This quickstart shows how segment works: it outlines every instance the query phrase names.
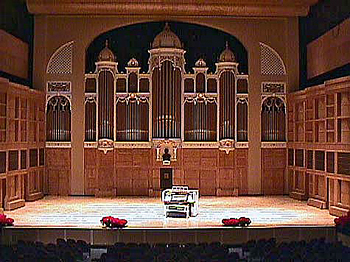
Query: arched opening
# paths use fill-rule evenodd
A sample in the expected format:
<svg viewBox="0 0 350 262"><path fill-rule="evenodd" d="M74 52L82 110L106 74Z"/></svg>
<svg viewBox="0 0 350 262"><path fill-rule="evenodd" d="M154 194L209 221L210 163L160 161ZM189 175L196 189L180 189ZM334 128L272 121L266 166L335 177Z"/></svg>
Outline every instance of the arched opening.
<svg viewBox="0 0 350 262"><path fill-rule="evenodd" d="M86 60L85 73L95 72L95 62L98 61L98 55L107 38L109 41L109 47L116 56L119 71L123 71L129 60L133 57L139 62L141 68L141 72L148 72L148 62L149 56L148 51L152 42L157 34L164 28L165 22L162 21L158 22L150 22L134 24L110 30L101 34L94 39L87 48L86 53ZM239 64L238 68L241 73L248 74L248 53L242 42L232 35L220 30L206 26L196 24L173 21L169 23L172 30L180 39L186 52L185 56L186 62L185 68L186 72L190 72L198 59L202 58L206 61L210 72L214 72L216 63L224 46L226 41L229 42L230 49L234 52L236 59Z"/></svg>
<svg viewBox="0 0 350 262"><path fill-rule="evenodd" d="M70 102L66 97L62 96L53 96L47 103L46 121L47 133L47 141L70 141L71 137L71 113Z"/></svg>
<svg viewBox="0 0 350 262"><path fill-rule="evenodd" d="M262 141L286 141L285 137L286 115L286 107L284 102L281 98L275 97L269 97L264 100L262 107L261 116L261 133L262 131L261 137Z"/></svg>

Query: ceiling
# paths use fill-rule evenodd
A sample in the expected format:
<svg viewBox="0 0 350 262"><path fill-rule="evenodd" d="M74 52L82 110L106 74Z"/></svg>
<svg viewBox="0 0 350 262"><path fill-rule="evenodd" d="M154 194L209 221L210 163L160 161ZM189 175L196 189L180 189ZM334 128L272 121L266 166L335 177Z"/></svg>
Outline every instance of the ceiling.
<svg viewBox="0 0 350 262"><path fill-rule="evenodd" d="M305 16L308 14L310 6L318 2L318 0L128 0L130 1L122 0L27 0L27 4L29 12L37 15L41 14L52 15L133 15L162 16L166 15L179 16L240 16L263 17L280 17Z"/></svg>

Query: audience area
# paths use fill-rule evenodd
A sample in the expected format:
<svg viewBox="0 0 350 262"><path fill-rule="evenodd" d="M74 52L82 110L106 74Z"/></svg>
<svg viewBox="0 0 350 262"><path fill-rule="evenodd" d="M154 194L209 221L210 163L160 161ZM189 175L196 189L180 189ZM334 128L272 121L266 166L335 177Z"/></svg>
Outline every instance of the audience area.
<svg viewBox="0 0 350 262"><path fill-rule="evenodd" d="M0 251L0 261L60 261L65 262L78 261L82 261L86 262L95 261L105 262L110 261L175 261L215 261L219 262L224 261L347 261L350 257L350 248L345 246L340 242L330 243L325 241L325 239L315 239L308 242L305 241L276 243L276 239L252 241L239 245L230 246L219 243L181 244L172 243L168 244L159 244L151 245L144 243L140 244L134 243L116 243L111 246L93 246L81 240L68 239L67 241L63 239L57 239L56 244L44 244L41 242L30 242L18 241L17 245L10 246L2 245Z"/></svg>

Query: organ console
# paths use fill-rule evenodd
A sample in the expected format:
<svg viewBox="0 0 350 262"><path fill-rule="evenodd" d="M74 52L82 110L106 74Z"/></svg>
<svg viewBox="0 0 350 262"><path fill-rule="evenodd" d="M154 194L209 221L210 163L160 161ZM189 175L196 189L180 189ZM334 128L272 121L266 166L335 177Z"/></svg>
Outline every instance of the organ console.
<svg viewBox="0 0 350 262"><path fill-rule="evenodd" d="M164 203L164 213L165 217L183 217L187 218L190 217L194 217L198 215L198 208L199 190L192 190L188 189L188 186L174 186L170 189L166 189L162 191L162 200Z"/></svg>

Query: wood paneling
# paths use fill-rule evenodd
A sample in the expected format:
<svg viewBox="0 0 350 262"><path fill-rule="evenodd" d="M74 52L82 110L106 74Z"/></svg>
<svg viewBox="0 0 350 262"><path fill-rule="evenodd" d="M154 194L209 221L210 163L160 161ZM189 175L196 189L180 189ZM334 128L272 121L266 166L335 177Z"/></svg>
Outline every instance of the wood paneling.
<svg viewBox="0 0 350 262"><path fill-rule="evenodd" d="M28 44L13 36L3 30L0 30L0 39L1 37L0 46L0 53L2 58L0 61L0 70L7 73L24 79L28 79L28 56L29 58L28 51Z"/></svg>
<svg viewBox="0 0 350 262"><path fill-rule="evenodd" d="M1 207L7 210L11 210L25 205L25 200L34 200L43 197L43 174L44 166L38 168L37 154L32 160L32 167L28 167L30 163L29 158L30 151L38 153L38 149L44 147L44 142L33 138L38 136L38 126L44 126L44 122L39 113L40 109L44 111L45 94L21 85L12 83L6 79L0 78L0 87L1 91L0 96L0 172L3 176L0 189L1 201ZM30 123L35 127L30 131ZM35 110L31 110L35 106Z"/></svg>
<svg viewBox="0 0 350 262"><path fill-rule="evenodd" d="M95 191L98 187L98 181L96 163L97 163L97 159L96 155L97 151L96 149L84 149L84 161L85 177L85 181L84 185L85 195L95 195L96 193Z"/></svg>
<svg viewBox="0 0 350 262"><path fill-rule="evenodd" d="M327 32L323 35L307 45L307 68L308 78L314 77L330 71L345 64L350 63L350 51L348 47L350 43L350 37L348 33L350 29L350 20L349 18L336 27Z"/></svg>
<svg viewBox="0 0 350 262"><path fill-rule="evenodd" d="M222 167L229 167L233 168L234 166L234 156L233 152L231 152L228 154L222 151L220 151L219 154L219 166Z"/></svg>
<svg viewBox="0 0 350 262"><path fill-rule="evenodd" d="M115 196L116 194L115 188L115 184L114 155L114 151L108 151L106 154L102 151L98 150L97 153L97 167L98 183L98 187L96 193L97 196L102 196L100 197L109 196Z"/></svg>
<svg viewBox="0 0 350 262"><path fill-rule="evenodd" d="M64 148L55 149L51 148L47 148L45 152L46 156L46 172L48 180L48 193L54 195L61 195L65 196L70 194L70 185L71 163L71 150Z"/></svg>
<svg viewBox="0 0 350 262"><path fill-rule="evenodd" d="M237 149L236 151L235 149L236 156L236 160L235 158L236 164L236 169L235 176L234 180L238 182L235 182L235 187L239 189L238 195L247 195L248 193L248 149Z"/></svg>
<svg viewBox="0 0 350 262"><path fill-rule="evenodd" d="M264 195L268 195L283 194L284 190L284 175L286 167L286 149L262 149L262 191Z"/></svg>
<svg viewBox="0 0 350 262"><path fill-rule="evenodd" d="M97 149L84 149L85 175L85 194L104 196L119 196L146 195L155 196L160 194L160 168L164 168L161 161L156 161L156 156L155 149L133 149L116 149L105 154ZM187 185L191 188L200 190L200 195L224 195L231 196L239 193L247 194L248 190L247 178L248 164L248 149L242 149L237 150L238 154L237 164L238 168L236 170L235 152L226 153L215 149L177 149L177 161L171 161L171 165L166 168L173 168L173 185Z"/></svg>
<svg viewBox="0 0 350 262"><path fill-rule="evenodd" d="M216 169L213 170L201 170L200 173L200 180L199 187L201 196L202 195L216 195L216 192L215 183L212 182L215 181L216 177L216 173L217 173Z"/></svg>
<svg viewBox="0 0 350 262"><path fill-rule="evenodd" d="M28 201L33 201L39 199L43 197L43 186L44 172L44 168L42 167L38 167L40 168L31 168L25 176L25 200Z"/></svg>

